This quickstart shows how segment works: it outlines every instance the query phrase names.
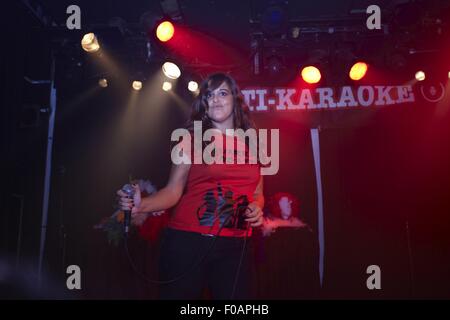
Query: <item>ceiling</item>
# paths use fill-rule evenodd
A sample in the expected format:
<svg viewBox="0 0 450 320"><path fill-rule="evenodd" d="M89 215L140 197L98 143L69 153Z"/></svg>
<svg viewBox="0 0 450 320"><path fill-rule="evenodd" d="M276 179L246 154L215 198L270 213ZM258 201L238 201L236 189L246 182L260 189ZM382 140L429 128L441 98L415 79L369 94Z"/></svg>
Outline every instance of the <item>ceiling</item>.
<svg viewBox="0 0 450 320"><path fill-rule="evenodd" d="M142 20L144 13L152 22L164 16L164 7L177 6L179 10L179 16L173 16L178 24L207 35L214 40L216 45L220 42L230 46L241 54L240 62L235 64L239 69L243 63L251 67L255 48L251 43L262 29L260 22L266 9L275 2L284 7L289 26L314 27L321 25L325 28L358 24L359 30L367 31L365 24L367 17L366 8L374 2L370 0L317 0L313 1L231 0L226 1L212 0L163 0L159 1L141 0L126 1L118 0L97 1L87 0L53 0L22 0L23 7L49 28L61 28L65 34L78 34L64 28L68 15L65 11L69 5L76 4L81 8L81 31L85 32L99 26L110 26L114 22L121 21L121 26L129 31L129 35L144 34ZM359 41L359 46L373 54L383 55L379 51L387 46L397 49L422 46L433 47L434 38L429 36L424 30L423 23L428 16L434 19L432 25L438 17L443 21L439 22L448 29L450 22L450 0L381 0L376 2L382 11L381 21L388 28L378 32L383 37L390 33L396 35L388 39L384 38L368 42ZM345 42L357 42L358 32L350 29L342 33L345 38L335 36L330 42L330 35L324 32L323 41L300 42L298 39L318 39L318 32L312 32L298 38L296 42L288 42L283 38L281 44L264 41L265 52L276 50L283 59L288 60L291 53L297 57L301 56L301 49L310 50L314 45L320 49L332 45L340 45ZM248 67L245 72L251 71Z"/></svg>

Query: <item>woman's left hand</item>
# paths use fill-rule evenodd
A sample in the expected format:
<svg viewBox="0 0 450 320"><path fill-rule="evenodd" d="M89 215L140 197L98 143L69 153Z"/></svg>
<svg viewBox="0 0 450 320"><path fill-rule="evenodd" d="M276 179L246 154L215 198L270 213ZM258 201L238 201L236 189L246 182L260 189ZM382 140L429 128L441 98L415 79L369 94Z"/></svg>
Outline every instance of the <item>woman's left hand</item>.
<svg viewBox="0 0 450 320"><path fill-rule="evenodd" d="M263 213L262 208L259 207L257 203L253 202L248 205L246 212L246 217L247 217L246 221L249 222L251 227L258 227L262 225L263 223Z"/></svg>

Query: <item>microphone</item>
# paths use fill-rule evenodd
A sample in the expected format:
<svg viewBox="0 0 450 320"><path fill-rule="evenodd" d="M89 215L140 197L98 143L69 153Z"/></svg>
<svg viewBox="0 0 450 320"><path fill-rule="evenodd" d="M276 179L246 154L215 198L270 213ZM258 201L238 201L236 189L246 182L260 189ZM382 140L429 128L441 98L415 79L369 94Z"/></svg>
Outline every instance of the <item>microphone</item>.
<svg viewBox="0 0 450 320"><path fill-rule="evenodd" d="M124 210L124 232L125 236L127 236L129 231L131 219L131 210ZM127 196L131 197L132 198L134 196L135 190L131 184L127 184L122 187L122 191L127 194Z"/></svg>

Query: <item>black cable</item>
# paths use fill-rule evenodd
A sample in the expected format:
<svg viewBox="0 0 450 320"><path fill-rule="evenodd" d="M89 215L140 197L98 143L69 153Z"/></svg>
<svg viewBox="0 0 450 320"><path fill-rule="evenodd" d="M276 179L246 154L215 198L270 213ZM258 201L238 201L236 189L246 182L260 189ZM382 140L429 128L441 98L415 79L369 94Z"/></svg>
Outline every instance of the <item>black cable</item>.
<svg viewBox="0 0 450 320"><path fill-rule="evenodd" d="M150 283L155 284L169 284L177 281L181 279L191 272L200 265L209 253L214 244L215 240L211 243L210 247L209 247L204 255L199 259L198 263L194 264L192 267L182 274L176 277L169 280L157 280L149 279L140 272L135 265L129 253L127 241L125 236L124 242L125 250L127 254L127 257L135 273L141 277L141 278Z"/></svg>
<svg viewBox="0 0 450 320"><path fill-rule="evenodd" d="M227 223L232 216L230 214L219 229L213 240L203 256L199 260L197 263L192 266L192 267L182 274L176 277L169 280L157 280L149 279L140 272L135 265L129 253L127 240L127 236L128 235L124 234L124 247L129 261L135 273L143 279L148 282L154 284L169 284L177 281L181 279L191 272L200 265L207 256L214 245L219 235L223 228ZM220 217L223 213L222 213L215 217L214 222ZM247 232L248 234L248 229Z"/></svg>
<svg viewBox="0 0 450 320"><path fill-rule="evenodd" d="M245 252L247 239L248 238L249 226L250 223L247 223L247 229L246 234L244 238L244 241L241 253L241 255L237 270L233 286L232 294L231 295L230 300L233 300L237 284L238 279L239 277L240 271L242 264Z"/></svg>
<svg viewBox="0 0 450 320"><path fill-rule="evenodd" d="M177 281L181 279L191 272L200 265L207 256L215 243L216 239L217 238L214 238L210 246L206 251L204 255L200 258L198 262L185 272L178 276L169 280L157 280L149 279L142 274L136 267L129 253L127 241L127 237L125 235L124 240L124 244L127 255L127 257L135 273L139 275L141 278L150 283L155 284L169 284Z"/></svg>

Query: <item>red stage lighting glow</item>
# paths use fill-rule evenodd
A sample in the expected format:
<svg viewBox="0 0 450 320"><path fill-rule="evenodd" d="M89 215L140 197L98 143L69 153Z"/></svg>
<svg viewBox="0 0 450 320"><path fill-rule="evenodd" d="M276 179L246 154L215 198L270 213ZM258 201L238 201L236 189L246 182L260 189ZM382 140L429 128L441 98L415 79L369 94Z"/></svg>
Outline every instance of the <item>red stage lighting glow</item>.
<svg viewBox="0 0 450 320"><path fill-rule="evenodd" d="M308 67L304 67L301 72L302 79L306 82L312 84L317 83L319 82L321 78L321 74L318 68L317 68L313 66L306 66Z"/></svg>
<svg viewBox="0 0 450 320"><path fill-rule="evenodd" d="M165 21L161 23L157 26L156 33L158 39L163 42L167 42L168 41L173 37L174 33L174 27L172 23L168 21Z"/></svg>
<svg viewBox="0 0 450 320"><path fill-rule="evenodd" d="M362 62L356 62L352 67L349 73L349 77L353 80L358 81L356 80L361 80L366 74L368 69L368 65L366 63Z"/></svg>

